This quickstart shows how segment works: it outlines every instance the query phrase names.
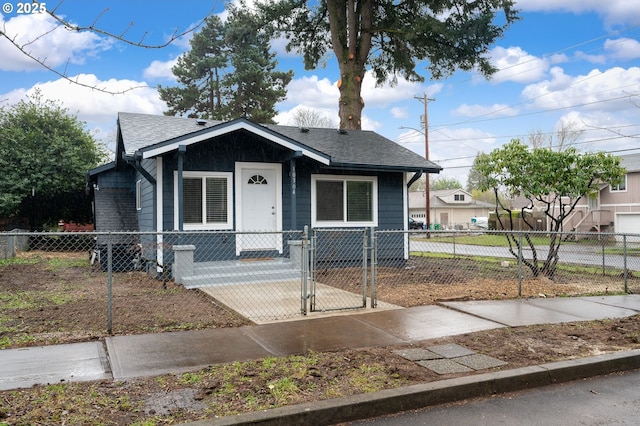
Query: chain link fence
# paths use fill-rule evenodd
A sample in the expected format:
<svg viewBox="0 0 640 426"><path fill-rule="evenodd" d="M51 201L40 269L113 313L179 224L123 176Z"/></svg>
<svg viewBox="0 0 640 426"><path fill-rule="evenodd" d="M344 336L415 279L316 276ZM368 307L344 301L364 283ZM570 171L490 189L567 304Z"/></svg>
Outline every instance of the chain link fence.
<svg viewBox="0 0 640 426"><path fill-rule="evenodd" d="M378 255L376 286L379 299L391 298L391 302L414 296L417 305L441 300L490 299L525 297L545 297L633 293L640 292L640 236L602 233L565 233L486 231L437 231L419 232L377 231L377 253L398 245L398 235L405 235L409 248L408 260L395 260ZM398 294L398 288L403 288L410 296ZM559 244L557 252L552 248Z"/></svg>
<svg viewBox="0 0 640 426"><path fill-rule="evenodd" d="M255 233L213 231L148 233L140 232L114 232L0 233L0 348L4 335L20 330L20 319L32 314L38 320L38 331L54 341L66 333L88 336L231 326L296 318L315 312L375 307L378 301L404 307L423 305L445 300L468 300L640 293L640 234L570 233L564 234L482 231L408 231L357 229L314 229L310 231ZM69 332L52 317L74 323L75 331ZM549 254L552 241L561 241L559 251Z"/></svg>
<svg viewBox="0 0 640 426"><path fill-rule="evenodd" d="M367 229L314 229L311 245L310 290L309 294L311 311L315 312L364 308L367 304L368 264L369 254L368 234Z"/></svg>

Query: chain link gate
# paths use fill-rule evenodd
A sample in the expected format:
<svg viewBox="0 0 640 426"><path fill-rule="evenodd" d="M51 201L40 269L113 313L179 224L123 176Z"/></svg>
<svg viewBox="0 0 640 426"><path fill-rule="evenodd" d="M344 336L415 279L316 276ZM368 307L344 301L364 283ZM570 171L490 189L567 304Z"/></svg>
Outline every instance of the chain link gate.
<svg viewBox="0 0 640 426"><path fill-rule="evenodd" d="M318 312L357 309L365 308L367 303L367 293L369 254L371 250L369 243L369 234L367 229L313 229L309 249L309 263L310 267L307 292L302 297L309 300L310 312Z"/></svg>

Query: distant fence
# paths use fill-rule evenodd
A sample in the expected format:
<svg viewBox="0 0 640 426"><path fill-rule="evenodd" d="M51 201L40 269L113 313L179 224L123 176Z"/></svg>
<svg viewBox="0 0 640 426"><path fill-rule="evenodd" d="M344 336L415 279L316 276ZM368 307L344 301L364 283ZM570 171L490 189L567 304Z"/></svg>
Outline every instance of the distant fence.
<svg viewBox="0 0 640 426"><path fill-rule="evenodd" d="M9 232L0 233L0 268L13 263L9 258L34 257L44 253L48 259L72 253L78 261L69 264L76 270L66 278L65 285L83 287L83 272L107 284L91 289L95 293L104 291L103 299L107 305L108 333L112 332L116 320L123 312L114 313L113 301L121 283L150 276L159 283L173 282L188 289L198 288L222 305L255 322L266 322L306 315L313 312L374 307L380 302L401 306L423 305L445 300L464 300L636 293L640 293L640 234L570 233L435 230L415 231L359 229L313 229L308 231L286 231L273 233L217 231L185 232L65 232L43 233ZM552 238L558 238L563 242L553 262L553 271L539 271L547 259ZM16 290L6 282L0 282L0 292ZM293 304L282 301L293 296Z"/></svg>

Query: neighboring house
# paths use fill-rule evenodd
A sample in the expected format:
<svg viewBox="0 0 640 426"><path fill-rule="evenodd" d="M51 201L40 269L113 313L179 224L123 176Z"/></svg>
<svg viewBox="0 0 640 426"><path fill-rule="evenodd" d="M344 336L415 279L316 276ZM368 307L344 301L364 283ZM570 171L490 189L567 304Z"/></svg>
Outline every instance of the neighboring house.
<svg viewBox="0 0 640 426"><path fill-rule="evenodd" d="M581 199L572 215L568 217L564 225L565 230L589 231L627 233L640 233L640 154L620 156L622 166L628 170L622 182L618 186L603 185L595 198L584 197Z"/></svg>
<svg viewBox="0 0 640 426"><path fill-rule="evenodd" d="M462 189L452 189L448 190L436 190L430 191L430 223L436 227L442 229L467 229L472 226L472 218L479 217L489 217L489 212L495 209L493 204L481 201L475 200L470 193ZM416 220L426 222L425 216L426 208L426 204L425 191L414 191L409 194L409 215Z"/></svg>
<svg viewBox="0 0 640 426"><path fill-rule="evenodd" d="M195 254L196 261L205 261L213 250L200 250L201 245L233 247L225 256L235 259L251 252L268 250L281 254L288 249L277 232L285 230L300 230L307 225L311 228L351 228L406 229L408 212L408 186L425 173L439 173L441 167L372 131L339 131L334 129L306 128L257 124L245 119L238 119L227 122L127 113L118 115L116 161L88 171L88 188L93 193L96 231L262 231L265 237L259 239L210 233L207 240L199 239ZM154 247L168 247L172 244L158 235ZM165 261L169 250L156 249L158 262Z"/></svg>

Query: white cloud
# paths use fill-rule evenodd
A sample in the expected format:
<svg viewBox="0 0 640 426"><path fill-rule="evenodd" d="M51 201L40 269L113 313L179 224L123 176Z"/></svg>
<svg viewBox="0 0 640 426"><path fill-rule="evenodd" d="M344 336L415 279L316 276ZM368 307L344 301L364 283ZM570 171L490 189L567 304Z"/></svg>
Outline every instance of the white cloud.
<svg viewBox="0 0 640 426"><path fill-rule="evenodd" d="M151 79L162 79L175 80L175 76L172 71L172 68L177 64L177 57L176 59L165 61L154 60L144 71L143 74L144 78Z"/></svg>
<svg viewBox="0 0 640 426"><path fill-rule="evenodd" d="M483 105L473 105L463 104L451 111L453 115L471 117L483 117L488 116L492 117L513 116L517 114L518 110L514 107L502 104L494 104L489 106Z"/></svg>
<svg viewBox="0 0 640 426"><path fill-rule="evenodd" d="M550 63L553 64L565 63L569 61L569 58L564 54L552 54L547 58Z"/></svg>
<svg viewBox="0 0 640 426"><path fill-rule="evenodd" d="M640 58L640 43L638 40L625 38L615 40L607 39L604 45L605 50L610 57L620 60L631 60Z"/></svg>
<svg viewBox="0 0 640 426"><path fill-rule="evenodd" d="M59 67L68 62L74 64L83 64L87 57L94 56L111 47L113 41L99 37L96 33L68 31L47 14L34 14L30 15L19 15L4 22L0 14L0 22L7 37L13 40L32 56L45 62L48 67ZM0 55L3 59L0 63L0 70L11 71L19 71L38 70L42 69L41 65L28 57L3 36L0 40Z"/></svg>
<svg viewBox="0 0 640 426"><path fill-rule="evenodd" d="M640 23L640 2L633 0L565 0L561 1L555 0L518 0L517 5L518 9L525 11L548 12L558 12L558 11L578 14L583 13L594 12L602 17L607 25L624 24L635 24Z"/></svg>
<svg viewBox="0 0 640 426"><path fill-rule="evenodd" d="M362 82L362 87L361 94L365 103L365 107L385 107L392 103L408 99L421 94L426 91L431 96L437 93L442 89L443 85L439 83L430 85L425 91L422 84L408 81L402 77L398 77L397 84L393 85L387 82L376 88L374 75L368 70Z"/></svg>
<svg viewBox="0 0 640 426"><path fill-rule="evenodd" d="M482 130L473 128L442 128L429 131L429 159L443 166L444 170L440 173L439 177L444 176L457 179L465 186L468 173L476 155L480 152L489 152L498 146L498 142L495 136ZM408 130L396 137L396 142L400 144L422 156L425 154L425 139L423 134L414 130Z"/></svg>
<svg viewBox="0 0 640 426"><path fill-rule="evenodd" d="M632 148L637 149L638 145L637 139L637 135L640 128L636 119L635 111L630 111L630 114L621 114L616 112L590 111L584 112L572 111L559 118L556 128L560 128L561 123L574 123L582 132L577 147L583 151L603 151L607 152Z"/></svg>
<svg viewBox="0 0 640 426"><path fill-rule="evenodd" d="M490 53L492 64L500 70L491 76L491 82L500 83L507 81L512 81L520 83L526 83L539 80L545 73L549 66L547 61L529 54L519 47L513 47L505 48L497 46Z"/></svg>
<svg viewBox="0 0 640 426"><path fill-rule="evenodd" d="M405 107L392 107L390 111L392 117L396 119L407 119L409 116L408 109Z"/></svg>
<svg viewBox="0 0 640 426"><path fill-rule="evenodd" d="M575 55L574 56L576 59L585 61L590 63L599 64L604 64L606 61L606 56L601 54L602 55L593 55L580 51L576 51Z"/></svg>
<svg viewBox="0 0 640 426"><path fill-rule="evenodd" d="M525 99L530 100L533 107L541 109L553 109L569 107L598 110L603 112L608 111L617 111L621 112L630 111L637 113L638 109L629 102L629 97L633 95L637 97L640 84L640 67L634 67L627 69L616 67L603 72L595 69L586 75L568 76L561 68L554 68L551 73L551 78L528 86L523 90L522 95Z"/></svg>
<svg viewBox="0 0 640 426"><path fill-rule="evenodd" d="M339 91L335 83L333 83L327 78L320 79L315 75L307 77L294 78L287 87L287 99L281 104L294 106L299 104L316 108L336 108L338 104Z"/></svg>
<svg viewBox="0 0 640 426"><path fill-rule="evenodd" d="M60 79L43 83L39 83L28 89L17 89L0 96L0 98L7 98L9 103L14 103L33 93L36 88L40 90L44 98L60 101L64 107L68 108L70 114L76 115L82 121L89 122L95 127L107 125L115 125L118 112L133 112L153 114L160 114L166 109L166 105L161 101L155 88L147 86L145 82L130 80L117 80L113 79L102 81L92 74L81 74L71 78L89 86L116 92L136 88L121 95L113 95L94 90L74 84L66 80Z"/></svg>

